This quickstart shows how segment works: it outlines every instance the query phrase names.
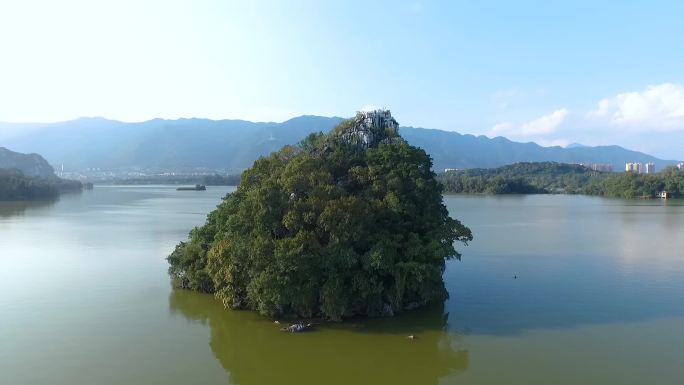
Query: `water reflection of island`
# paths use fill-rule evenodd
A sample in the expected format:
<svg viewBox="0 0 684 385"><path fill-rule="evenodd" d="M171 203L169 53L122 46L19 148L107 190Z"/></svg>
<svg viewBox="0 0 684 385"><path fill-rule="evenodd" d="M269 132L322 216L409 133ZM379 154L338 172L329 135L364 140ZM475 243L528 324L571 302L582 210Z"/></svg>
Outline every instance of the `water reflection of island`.
<svg viewBox="0 0 684 385"><path fill-rule="evenodd" d="M317 331L298 334L283 333L271 320L249 312L227 311L211 296L183 290L174 290L169 299L171 313L180 313L187 319L207 324L211 331L210 345L213 353L228 373L233 384L245 385L370 384L378 383L405 384L437 384L441 378L467 370L469 356L458 336L445 331L447 318L442 309L415 312L411 314L391 319L361 321L319 326ZM418 337L412 341L406 337L413 333Z"/></svg>
<svg viewBox="0 0 684 385"><path fill-rule="evenodd" d="M41 208L47 207L52 205L58 201L58 199L52 199L54 200L34 201L0 201L0 217L10 217L19 215L23 215L26 210Z"/></svg>

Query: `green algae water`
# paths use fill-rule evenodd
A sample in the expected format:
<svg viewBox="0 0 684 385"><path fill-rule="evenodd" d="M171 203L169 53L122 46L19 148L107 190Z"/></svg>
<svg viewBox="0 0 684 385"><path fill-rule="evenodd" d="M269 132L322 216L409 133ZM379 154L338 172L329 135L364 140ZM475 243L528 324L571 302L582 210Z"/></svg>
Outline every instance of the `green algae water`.
<svg viewBox="0 0 684 385"><path fill-rule="evenodd" d="M314 332L293 335L280 332L273 320L248 312L225 310L212 296L170 288L165 257L193 226L199 225L230 188L209 187L207 191L176 191L174 186L97 187L93 191L64 196L54 203L0 203L0 384L239 384L244 385L387 384L681 384L684 368L684 203L676 201L628 201L576 196L523 196L501 197L444 196L449 211L472 229L476 240L462 248L463 260L449 262L444 278L451 297L445 303L390 319L360 320L318 326Z"/></svg>

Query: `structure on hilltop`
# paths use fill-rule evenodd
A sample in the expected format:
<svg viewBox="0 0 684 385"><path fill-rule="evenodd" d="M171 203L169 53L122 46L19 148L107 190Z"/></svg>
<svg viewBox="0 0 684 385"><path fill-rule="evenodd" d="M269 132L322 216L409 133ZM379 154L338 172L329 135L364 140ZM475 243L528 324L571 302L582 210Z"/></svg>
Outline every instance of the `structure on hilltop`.
<svg viewBox="0 0 684 385"><path fill-rule="evenodd" d="M346 127L341 136L344 140L367 148L376 147L382 143L389 143L398 138L398 123L392 116L390 110L375 110L371 111L358 112L355 117L351 119L350 127Z"/></svg>

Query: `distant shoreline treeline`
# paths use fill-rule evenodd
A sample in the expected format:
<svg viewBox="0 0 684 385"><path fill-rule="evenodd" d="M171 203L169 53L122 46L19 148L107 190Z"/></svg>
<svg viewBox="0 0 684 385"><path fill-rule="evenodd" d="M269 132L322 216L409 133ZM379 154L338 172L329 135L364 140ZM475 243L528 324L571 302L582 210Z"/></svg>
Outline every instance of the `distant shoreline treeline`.
<svg viewBox="0 0 684 385"><path fill-rule="evenodd" d="M624 198L654 198L660 191L667 191L672 198L684 198L684 173L673 166L655 174L616 173L594 171L582 165L552 162L522 162L497 168L479 168L449 171L438 176L438 180L444 187L444 193L479 194L495 195L504 194L577 194ZM116 178L96 182L96 184L129 185L146 185L155 184L188 185L201 184L211 186L236 186L240 184L240 174L228 175L214 174L197 176L183 175L161 175L127 178Z"/></svg>
<svg viewBox="0 0 684 385"><path fill-rule="evenodd" d="M173 175L158 175L137 177L125 178L115 178L93 182L96 184L127 185L143 185L160 184L183 185L189 185L200 184L210 186L237 186L240 182L240 175L226 175L215 174L211 175L205 175L195 176L185 175L181 176Z"/></svg>
<svg viewBox="0 0 684 385"><path fill-rule="evenodd" d="M77 181L66 180L55 177L51 178L32 177L24 175L21 171L12 169L0 169L0 200L7 201L23 201L46 200L56 199L62 192L79 191L84 187L81 183Z"/></svg>
<svg viewBox="0 0 684 385"><path fill-rule="evenodd" d="M449 171L437 177L447 193L484 194L549 194L553 193L578 194L623 198L655 198L660 191L667 191L671 197L684 197L684 172L674 167L667 168L656 174L615 173L594 171L581 165L546 162L526 162L490 169L473 169Z"/></svg>

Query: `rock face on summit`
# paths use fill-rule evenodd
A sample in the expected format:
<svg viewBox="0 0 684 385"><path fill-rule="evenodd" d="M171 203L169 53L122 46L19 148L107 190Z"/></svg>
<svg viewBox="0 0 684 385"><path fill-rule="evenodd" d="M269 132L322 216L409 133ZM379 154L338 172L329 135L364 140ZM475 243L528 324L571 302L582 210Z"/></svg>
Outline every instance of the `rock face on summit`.
<svg viewBox="0 0 684 385"><path fill-rule="evenodd" d="M41 156L37 154L25 154L12 151L0 146L0 169L16 169L26 176L32 177L49 178L55 178L54 168Z"/></svg>
<svg viewBox="0 0 684 385"><path fill-rule="evenodd" d="M348 142L366 148L376 147L381 144L389 144L394 140L398 140L398 123L391 115L390 110L377 110L375 111L359 112L356 116L352 118L345 124L343 123L338 130L343 130L341 137Z"/></svg>

